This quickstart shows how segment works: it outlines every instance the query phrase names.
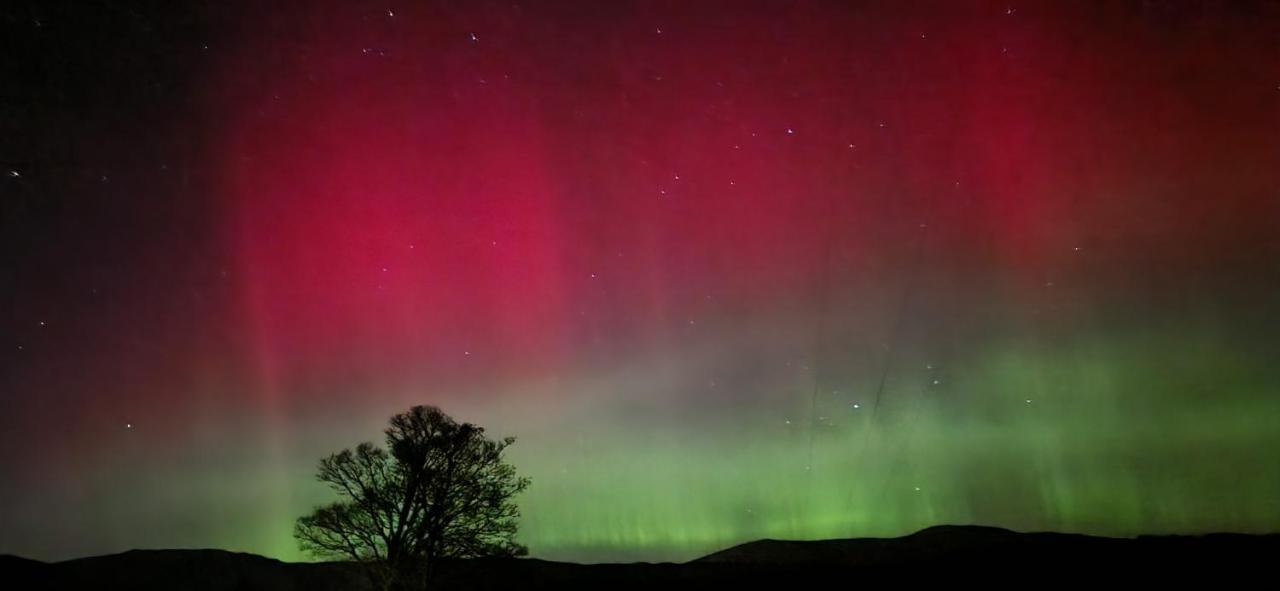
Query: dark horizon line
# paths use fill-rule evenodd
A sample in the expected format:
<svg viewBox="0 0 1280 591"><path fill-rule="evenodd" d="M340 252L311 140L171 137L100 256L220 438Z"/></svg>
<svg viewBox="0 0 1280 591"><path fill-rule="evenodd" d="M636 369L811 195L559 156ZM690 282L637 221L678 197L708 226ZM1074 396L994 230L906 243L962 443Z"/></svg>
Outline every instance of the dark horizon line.
<svg viewBox="0 0 1280 591"><path fill-rule="evenodd" d="M1060 540L1090 541L1201 540L1208 538L1280 538L1280 528L1266 532L1215 531L1153 534L1138 534L1130 536L1118 536L1047 530L1022 531L1000 526L973 524L939 524L922 528L901 536L885 537L872 536L860 537L809 539L760 538L735 544L683 561L612 561L582 562L541 558L537 556L457 558L445 560L519 560L571 565L685 564L694 563L741 548L764 543L780 543L790 545L815 545L854 542L884 542L903 541L945 533L985 534L1002 536L1051 537ZM215 547L155 547L149 548L133 548L116 552L88 555L58 560L43 560L10 553L0 553L0 560L14 559L52 565L107 558L133 554L160 553L218 553L245 556L286 564L360 564L350 560L314 560L290 561L253 552Z"/></svg>

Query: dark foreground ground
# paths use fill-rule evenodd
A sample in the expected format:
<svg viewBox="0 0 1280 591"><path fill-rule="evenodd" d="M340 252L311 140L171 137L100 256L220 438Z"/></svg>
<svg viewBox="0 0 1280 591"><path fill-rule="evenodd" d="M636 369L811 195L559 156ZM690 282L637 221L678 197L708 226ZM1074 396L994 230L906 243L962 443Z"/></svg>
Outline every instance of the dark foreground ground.
<svg viewBox="0 0 1280 591"><path fill-rule="evenodd" d="M743 544L686 563L585 565L529 559L461 560L441 566L440 589L669 589L764 588L790 589L812 584L845 588L942 580L1002 586L1045 586L1129 583L1145 586L1154 582L1216 587L1273 587L1280 576L1280 535L1253 536L1232 534L1115 539L1051 533L1018 533L995 528L943 525L900 538L797 542L766 540ZM136 550L120 554L46 563L9 556L0 557L0 586L12 589L101 589L222 591L226 590L315 591L368 589L368 585L353 565L342 563L286 563L255 555L213 550Z"/></svg>

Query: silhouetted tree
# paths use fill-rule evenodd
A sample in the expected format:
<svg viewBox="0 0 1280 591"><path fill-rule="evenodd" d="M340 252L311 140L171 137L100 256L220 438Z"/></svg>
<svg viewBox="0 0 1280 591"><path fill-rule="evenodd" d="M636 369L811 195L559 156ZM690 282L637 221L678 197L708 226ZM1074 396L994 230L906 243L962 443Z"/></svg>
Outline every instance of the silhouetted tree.
<svg viewBox="0 0 1280 591"><path fill-rule="evenodd" d="M503 451L515 441L510 437L496 441L485 438L483 428L467 423L459 423L434 406L417 406L392 418L385 432L386 450L367 442L320 460L317 478L337 492L343 500L321 507L296 522L295 535L303 549L319 557L351 560L366 564L376 583L385 589L427 585L438 559L522 555L527 549L514 542L519 514L513 497L529 485L529 479L517 476L514 467L503 460Z"/></svg>

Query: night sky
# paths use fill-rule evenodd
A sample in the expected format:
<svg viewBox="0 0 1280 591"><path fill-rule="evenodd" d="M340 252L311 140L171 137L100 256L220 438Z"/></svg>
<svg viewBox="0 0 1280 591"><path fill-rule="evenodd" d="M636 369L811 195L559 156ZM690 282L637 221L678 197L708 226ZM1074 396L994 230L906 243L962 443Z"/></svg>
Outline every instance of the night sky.
<svg viewBox="0 0 1280 591"><path fill-rule="evenodd" d="M146 547L219 547L299 560L292 521L331 496L312 476L318 457L378 436L389 415L422 403L519 439L509 457L534 483L522 497L522 540L536 557L577 560L682 560L747 539L890 536L945 522L1104 534L1280 530L1280 3L1272 2L346 2L214 2L182 6L153 2L18 3L0 13L0 552L52 560Z"/></svg>

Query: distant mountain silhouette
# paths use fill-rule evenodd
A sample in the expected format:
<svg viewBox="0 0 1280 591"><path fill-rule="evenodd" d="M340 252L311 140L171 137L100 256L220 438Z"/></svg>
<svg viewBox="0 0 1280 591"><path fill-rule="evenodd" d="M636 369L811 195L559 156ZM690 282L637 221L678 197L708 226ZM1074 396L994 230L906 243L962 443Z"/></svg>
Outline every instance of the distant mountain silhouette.
<svg viewBox="0 0 1280 591"><path fill-rule="evenodd" d="M1280 535L1211 534L1200 536L1142 536L1135 538L1112 538L1060 533L1021 533L994 527L949 525L932 527L900 538L872 538L807 541L760 540L729 548L692 561L698 563L760 565L782 567L837 566L851 568L875 568L921 566L969 566L982 565L1026 568L1119 569L1131 570L1177 566L1183 568L1257 568L1280 560Z"/></svg>
<svg viewBox="0 0 1280 591"><path fill-rule="evenodd" d="M1019 533L999 528L980 526L936 526L899 538L870 538L805 541L762 540L743 544L699 558L695 562L789 565L823 564L849 566L874 566L937 561L975 560L992 552L1027 554L1038 554L1042 551L1068 549L1075 551L1109 548L1118 543L1132 543L1134 541L1056 533ZM1046 559L1052 560L1052 555L1045 555Z"/></svg>
<svg viewBox="0 0 1280 591"><path fill-rule="evenodd" d="M23 563L0 562L4 572L0 581L10 580L11 566L31 583L22 587L28 589L189 589L195 591L233 590L332 591L365 588L365 580L354 565L341 563L288 563L252 554L208 549L187 550L133 550L118 554L75 559L51 564L15 558ZM33 562L44 570L32 568Z"/></svg>
<svg viewBox="0 0 1280 591"><path fill-rule="evenodd" d="M46 563L11 555L0 555L0 574L3 578L0 581L9 580L40 580L47 577L55 567Z"/></svg>
<svg viewBox="0 0 1280 591"><path fill-rule="evenodd" d="M836 580L861 583L874 581L981 575L985 581L1025 582L1051 582L1075 578L1113 582L1137 577L1145 582L1187 575L1209 576L1221 584L1247 574L1269 576L1280 555L1280 535L1215 534L1203 536L1149 536L1127 539L1053 533L1019 533L998 528L974 526L938 526L903 537L801 541L764 540L738 545L686 563L580 564L530 559L485 559L453 561L441 565L441 589L630 589L793 588L797 585ZM255 555L217 550L136 550L119 554L47 563L11 556L0 556L0 583L9 588L45 590L97 590L101 589L219 591L358 591L370 588L356 565L348 563L287 563Z"/></svg>

